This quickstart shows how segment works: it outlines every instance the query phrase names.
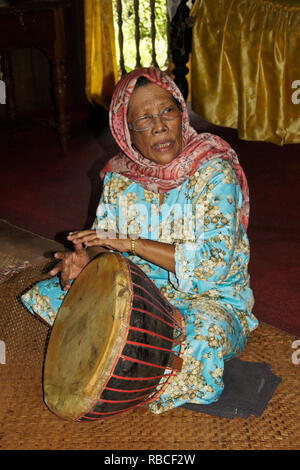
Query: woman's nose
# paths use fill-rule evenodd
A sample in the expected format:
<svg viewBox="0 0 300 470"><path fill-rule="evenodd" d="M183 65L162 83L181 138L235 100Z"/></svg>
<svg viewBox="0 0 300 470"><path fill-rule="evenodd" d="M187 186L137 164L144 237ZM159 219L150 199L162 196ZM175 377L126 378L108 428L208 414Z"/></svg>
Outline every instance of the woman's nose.
<svg viewBox="0 0 300 470"><path fill-rule="evenodd" d="M158 133L165 132L167 129L167 127L165 123L162 119L161 116L157 115L153 116L153 131L154 133Z"/></svg>

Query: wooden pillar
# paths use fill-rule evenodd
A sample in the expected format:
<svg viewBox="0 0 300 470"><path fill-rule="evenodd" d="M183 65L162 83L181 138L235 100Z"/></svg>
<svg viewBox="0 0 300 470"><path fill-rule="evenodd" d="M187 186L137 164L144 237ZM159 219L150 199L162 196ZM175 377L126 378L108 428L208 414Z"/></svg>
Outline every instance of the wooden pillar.
<svg viewBox="0 0 300 470"><path fill-rule="evenodd" d="M59 136L64 152L67 152L67 144L69 137L69 123L66 112L67 106L67 84L66 61L65 39L64 22L64 15L63 8L56 8L54 11L54 19L56 35L56 39L54 43L53 66L53 76L55 99L57 115L56 117Z"/></svg>
<svg viewBox="0 0 300 470"><path fill-rule="evenodd" d="M174 80L186 100L188 96L188 84L186 76L189 71L186 65L189 60L189 55L191 51L192 29L186 21L190 11L186 4L186 0L182 0L170 24L170 40L172 59L174 66L172 71L174 75Z"/></svg>

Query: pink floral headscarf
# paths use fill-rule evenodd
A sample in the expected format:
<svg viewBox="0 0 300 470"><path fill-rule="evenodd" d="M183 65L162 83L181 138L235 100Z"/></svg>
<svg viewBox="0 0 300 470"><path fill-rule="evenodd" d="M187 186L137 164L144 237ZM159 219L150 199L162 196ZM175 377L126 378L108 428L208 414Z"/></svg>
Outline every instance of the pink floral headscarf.
<svg viewBox="0 0 300 470"><path fill-rule="evenodd" d="M129 73L122 78L117 85L112 98L109 115L111 132L122 151L110 160L101 172L102 177L108 172L117 172L136 182L144 188L157 193L166 192L180 185L197 171L206 162L215 158L223 158L230 162L236 174L243 196L243 202L241 210L241 223L247 231L249 216L249 193L246 177L234 151L226 142L219 137L209 133L198 134L190 125L185 101L180 91L174 82L166 73L154 68L140 68ZM170 92L181 105L182 111L182 151L172 162L162 165L151 161L143 156L137 149L132 146L130 132L127 123L127 112L130 99L137 81L142 75L150 81Z"/></svg>

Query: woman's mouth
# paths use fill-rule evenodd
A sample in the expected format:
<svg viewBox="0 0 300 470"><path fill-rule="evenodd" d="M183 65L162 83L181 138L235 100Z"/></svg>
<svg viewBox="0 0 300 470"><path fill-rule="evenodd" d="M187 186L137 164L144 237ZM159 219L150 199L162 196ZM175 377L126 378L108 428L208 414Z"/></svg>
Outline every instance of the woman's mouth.
<svg viewBox="0 0 300 470"><path fill-rule="evenodd" d="M152 149L159 152L166 152L171 151L174 145L174 142L172 141L167 141L163 142L157 143L152 146Z"/></svg>

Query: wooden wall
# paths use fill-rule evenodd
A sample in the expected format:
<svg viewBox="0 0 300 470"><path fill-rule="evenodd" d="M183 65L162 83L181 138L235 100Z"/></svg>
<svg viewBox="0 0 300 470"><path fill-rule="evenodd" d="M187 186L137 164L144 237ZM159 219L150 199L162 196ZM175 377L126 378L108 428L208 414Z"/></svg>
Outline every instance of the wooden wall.
<svg viewBox="0 0 300 470"><path fill-rule="evenodd" d="M31 48L29 49L19 49L12 52L12 67L15 85L15 97L17 109L19 114L34 112L50 108L52 105L50 82L51 77L49 64L47 58L40 50ZM72 6L65 10L65 25L66 31L67 53L68 87L68 104L70 106L85 102L85 74L84 51L84 0L72 0ZM6 117L6 105L0 105L0 118Z"/></svg>

